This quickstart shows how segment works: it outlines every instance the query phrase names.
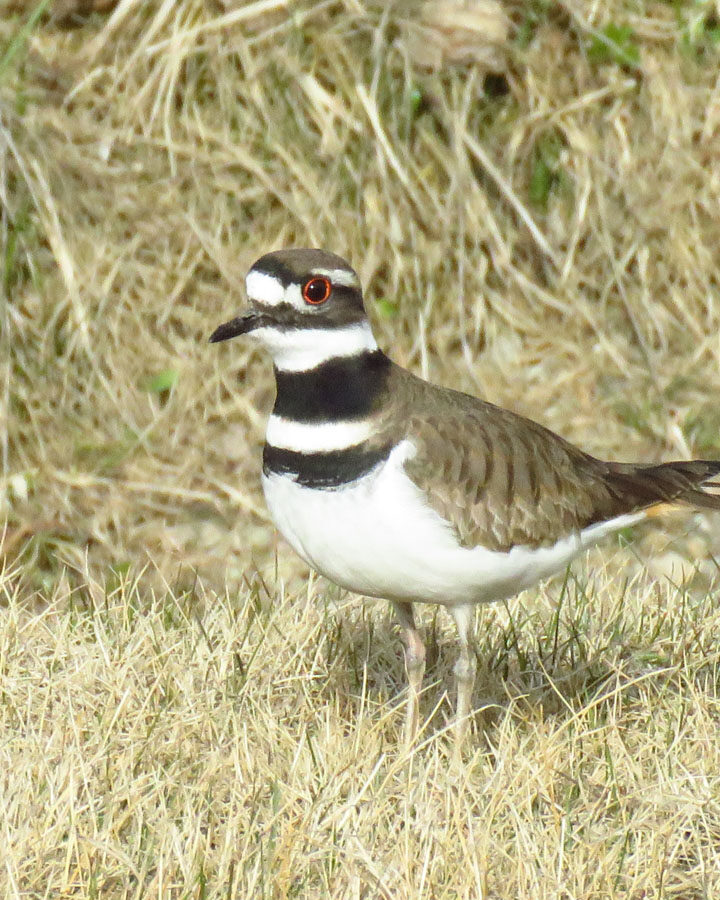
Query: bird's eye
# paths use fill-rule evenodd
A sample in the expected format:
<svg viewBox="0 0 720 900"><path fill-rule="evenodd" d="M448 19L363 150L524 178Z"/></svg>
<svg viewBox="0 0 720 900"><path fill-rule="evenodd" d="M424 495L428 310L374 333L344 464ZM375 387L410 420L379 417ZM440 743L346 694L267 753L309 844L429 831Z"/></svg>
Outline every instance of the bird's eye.
<svg viewBox="0 0 720 900"><path fill-rule="evenodd" d="M313 277L304 284L302 291L302 295L306 302L312 305L319 305L327 301L331 292L331 283L329 279L324 277Z"/></svg>

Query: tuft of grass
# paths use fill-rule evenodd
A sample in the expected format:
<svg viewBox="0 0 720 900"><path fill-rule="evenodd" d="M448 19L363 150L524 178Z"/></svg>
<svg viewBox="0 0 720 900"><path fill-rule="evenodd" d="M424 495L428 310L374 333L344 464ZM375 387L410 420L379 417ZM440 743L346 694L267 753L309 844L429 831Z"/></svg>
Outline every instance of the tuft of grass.
<svg viewBox="0 0 720 900"><path fill-rule="evenodd" d="M720 18L717 10L704 4L696 4L688 7L676 6L676 14L680 37L680 46L684 55L692 59L698 64L715 64L720 50Z"/></svg>
<svg viewBox="0 0 720 900"><path fill-rule="evenodd" d="M640 53L633 28L629 25L610 22L601 30L593 34L588 47L588 58L597 63L606 63L611 62L621 66L636 70L640 63Z"/></svg>
<svg viewBox="0 0 720 900"><path fill-rule="evenodd" d="M551 12L551 4L546 0L529 0L522 6L522 15L516 30L514 38L516 45L522 50L528 47L535 36L538 27L546 23Z"/></svg>
<svg viewBox="0 0 720 900"><path fill-rule="evenodd" d="M551 131L541 136L534 144L531 161L531 172L528 190L531 203L543 212L547 210L552 189L563 182L564 176L560 160L563 143L561 136L557 132Z"/></svg>
<svg viewBox="0 0 720 900"><path fill-rule="evenodd" d="M174 387L178 380L179 376L177 369L170 368L161 371L147 379L145 383L145 388L148 392L158 394L167 393Z"/></svg>
<svg viewBox="0 0 720 900"><path fill-rule="evenodd" d="M16 57L26 51L29 39L45 12L51 4L51 0L40 0L30 11L26 20L16 32L9 39L0 53L0 84L6 78L7 73Z"/></svg>

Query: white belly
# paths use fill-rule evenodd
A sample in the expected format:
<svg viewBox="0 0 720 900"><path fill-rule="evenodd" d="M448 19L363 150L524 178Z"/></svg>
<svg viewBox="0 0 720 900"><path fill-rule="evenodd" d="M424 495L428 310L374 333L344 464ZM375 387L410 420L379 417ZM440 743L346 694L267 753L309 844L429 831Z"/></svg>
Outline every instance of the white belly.
<svg viewBox="0 0 720 900"><path fill-rule="evenodd" d="M404 472L403 463L415 452L412 444L405 440L393 450L386 462L348 487L330 490L314 489L297 484L290 476L272 474L262 478L268 508L280 532L307 563L340 586L362 594L390 599L453 605L493 601L508 597L565 567L576 554L606 534L644 518L644 513L623 516L567 537L554 546L537 549L516 546L509 553L460 546L450 525L425 503L422 493Z"/></svg>

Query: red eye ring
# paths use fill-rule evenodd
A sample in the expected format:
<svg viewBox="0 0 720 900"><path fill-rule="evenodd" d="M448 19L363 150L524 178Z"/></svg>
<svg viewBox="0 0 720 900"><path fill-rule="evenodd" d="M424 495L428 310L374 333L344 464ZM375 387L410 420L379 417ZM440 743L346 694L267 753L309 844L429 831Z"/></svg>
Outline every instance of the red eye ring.
<svg viewBox="0 0 720 900"><path fill-rule="evenodd" d="M302 295L305 301L311 305L320 305L327 301L330 296L332 287L330 280L322 276L315 276L308 280L304 285L302 289Z"/></svg>

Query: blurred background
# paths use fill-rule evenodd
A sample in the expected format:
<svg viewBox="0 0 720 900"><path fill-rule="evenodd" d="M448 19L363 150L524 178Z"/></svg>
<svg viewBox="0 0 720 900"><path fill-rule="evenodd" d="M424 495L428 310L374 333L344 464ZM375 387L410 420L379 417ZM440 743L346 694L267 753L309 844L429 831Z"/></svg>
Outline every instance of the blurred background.
<svg viewBox="0 0 720 900"><path fill-rule="evenodd" d="M375 738L395 746L402 664L386 604L362 604L311 580L270 525L259 486L264 421L274 396L270 361L242 340L210 347L209 334L244 306L244 273L260 254L285 246L321 246L348 258L360 274L378 341L393 359L435 382L477 394L536 419L597 455L632 461L720 455L720 16L717 3L547 0L328 0L294 3L278 1L3 0L0 8L0 526L7 703L8 770L37 754L38 777L17 794L14 883L92 894L93 873L129 872L126 856L98 851L113 843L133 860L135 885L156 885L158 858L187 890L212 869L216 886L244 884L245 896L292 896L266 845L243 850L249 871L265 872L266 895L227 848L246 831L247 794L237 795L237 821L226 817L244 778L268 785L301 759L303 728L321 728L298 774L340 788L349 763L332 749L360 728L352 778L369 780ZM518 631L502 609L486 612L479 691L504 710L508 696L534 695L527 721L499 734L521 770L526 737L529 760L575 757L562 741L536 752L542 710L570 707L611 673L674 665L675 652L706 667L714 640L707 605L720 543L718 519L688 515L666 528L624 533L624 551L603 551L611 587L581 610L583 628L555 631L552 664L576 680L572 689L550 687L531 649L551 640L556 591ZM320 849L342 841L350 818L324 819L315 845L296 845L309 874L296 896L424 896L414 866L427 850L431 873L445 862L428 831L421 849L388 836L384 849L354 856L354 841L375 833L370 811L331 864ZM488 882L498 896L591 896L610 896L624 840L620 832L578 859L574 890L543 893L506 845ZM557 789L559 806L585 801L527 776L522 784L496 780L497 806L486 807L487 835L524 833L544 872L559 872L575 858L547 822L519 803L512 826L491 819L528 784L542 797ZM257 820L284 835L285 860L303 830L277 797L260 793L250 805ZM647 743L648 765L624 794L609 771L596 777L614 795L648 799L669 743ZM714 870L710 838L662 896L712 896L691 873ZM683 644L666 612L685 602L672 585L692 585L697 600L698 643ZM679 814L664 831L649 811L643 824L685 861L699 832ZM426 611L424 622L441 636L437 677L425 713L441 702L454 657L453 636ZM659 843L634 857L636 886L665 864ZM450 896L462 896L472 871L457 860L444 870ZM623 644L612 665L574 651L581 631L595 649ZM449 829L442 793L413 801ZM217 663L235 688L204 697ZM718 773L707 747L685 769ZM237 741L245 727L252 730L243 779ZM72 820L96 841L86 847L62 829ZM163 728L146 725L160 684ZM682 789L670 781L659 793L672 806ZM174 828L196 840L178 851ZM204 843L221 829L225 850ZM710 696L696 706L714 722ZM63 781L56 794L38 786Z"/></svg>
<svg viewBox="0 0 720 900"><path fill-rule="evenodd" d="M720 244L720 92L717 71L720 24L714 4L582 4L441 0L395 3L176 2L154 3L66 0L52 4L6 3L2 24L0 183L3 209L2 408L4 420L0 498L6 555L19 562L23 591L48 590L60 573L91 568L97 577L146 563L170 577L239 580L253 563L264 568L276 551L258 483L263 420L272 400L270 363L240 340L220 349L206 345L209 332L243 307L243 275L259 254L283 246L322 246L351 259L365 285L368 308L383 348L397 361L440 383L481 395L539 420L596 454L630 460L720 454L718 248Z"/></svg>

